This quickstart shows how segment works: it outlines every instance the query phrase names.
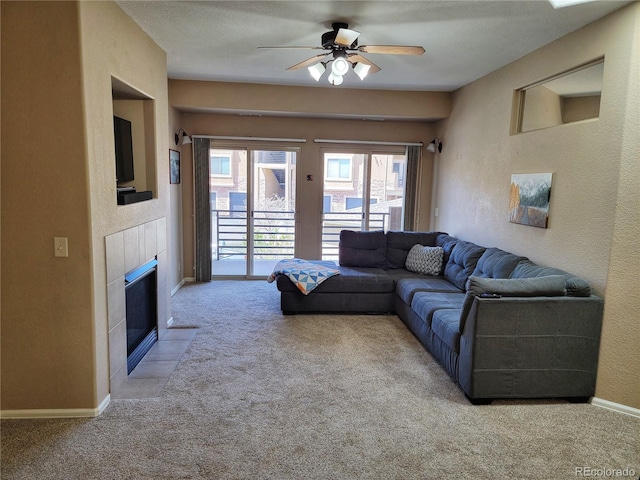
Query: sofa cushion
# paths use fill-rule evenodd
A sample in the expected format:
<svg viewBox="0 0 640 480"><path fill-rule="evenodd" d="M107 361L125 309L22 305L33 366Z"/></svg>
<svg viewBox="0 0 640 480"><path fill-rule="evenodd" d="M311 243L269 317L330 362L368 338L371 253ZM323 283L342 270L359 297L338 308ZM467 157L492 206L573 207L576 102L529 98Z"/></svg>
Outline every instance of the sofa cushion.
<svg viewBox="0 0 640 480"><path fill-rule="evenodd" d="M443 251L442 247L433 247L416 244L409 252L406 259L406 269L412 272L434 276L439 275L442 268L443 255Z"/></svg>
<svg viewBox="0 0 640 480"><path fill-rule="evenodd" d="M390 231L386 233L387 239L387 269L405 268L406 259L409 252L414 245L419 244L427 246L436 246L436 242L439 232L414 232Z"/></svg>
<svg viewBox="0 0 640 480"><path fill-rule="evenodd" d="M385 268L386 264L387 237L383 231L357 231L343 230L340 232L339 253L339 265L343 266L352 267Z"/></svg>
<svg viewBox="0 0 640 480"><path fill-rule="evenodd" d="M519 263L509 277L514 279L519 278L528 278L555 275L563 276L567 293L570 296L582 296L587 297L591 295L591 289L589 283L583 279L559 269L551 267L545 267L537 265L529 260Z"/></svg>
<svg viewBox="0 0 640 480"><path fill-rule="evenodd" d="M460 311L457 309L442 309L434 312L432 319L432 323L431 327L434 333L455 352L459 354L460 348L460 338L461 334L460 329Z"/></svg>
<svg viewBox="0 0 640 480"><path fill-rule="evenodd" d="M421 292L459 293L463 293L462 291L450 283L442 277L427 277L421 276L417 278L405 277L397 280L395 289L396 293L407 305L411 305L414 293Z"/></svg>
<svg viewBox="0 0 640 480"><path fill-rule="evenodd" d="M526 257L515 255L497 248L487 248L478 261L472 275L476 277L493 278L508 278L518 264L522 261L528 260Z"/></svg>
<svg viewBox="0 0 640 480"><path fill-rule="evenodd" d="M464 321L470 311L475 297L485 293L508 297L561 296L566 295L565 280L563 276L556 275L541 277L513 279L495 279L470 276L467 283L466 293L462 307L461 320Z"/></svg>
<svg viewBox="0 0 640 480"><path fill-rule="evenodd" d="M459 313L465 298L465 294L461 293L422 292L416 292L413 296L411 307L414 311L427 325L431 327L432 316L435 311L442 309L455 309Z"/></svg>
<svg viewBox="0 0 640 480"><path fill-rule="evenodd" d="M451 252L449 259L444 269L444 277L450 282L462 290L464 290L468 278L475 269L478 261L486 249L470 242L462 241L457 241Z"/></svg>
<svg viewBox="0 0 640 480"><path fill-rule="evenodd" d="M444 267L448 262L452 251L455 245L459 241L458 239L447 234L444 233L437 236L436 241L436 246L439 246L443 248L443 271L441 272L441 276L444 272Z"/></svg>

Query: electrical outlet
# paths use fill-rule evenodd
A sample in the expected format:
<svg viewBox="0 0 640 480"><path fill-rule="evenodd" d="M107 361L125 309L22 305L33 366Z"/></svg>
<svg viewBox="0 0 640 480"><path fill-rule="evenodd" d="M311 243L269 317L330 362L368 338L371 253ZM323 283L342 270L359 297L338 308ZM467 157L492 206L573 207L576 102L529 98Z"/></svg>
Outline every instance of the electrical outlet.
<svg viewBox="0 0 640 480"><path fill-rule="evenodd" d="M68 237L54 237L54 257L68 257Z"/></svg>

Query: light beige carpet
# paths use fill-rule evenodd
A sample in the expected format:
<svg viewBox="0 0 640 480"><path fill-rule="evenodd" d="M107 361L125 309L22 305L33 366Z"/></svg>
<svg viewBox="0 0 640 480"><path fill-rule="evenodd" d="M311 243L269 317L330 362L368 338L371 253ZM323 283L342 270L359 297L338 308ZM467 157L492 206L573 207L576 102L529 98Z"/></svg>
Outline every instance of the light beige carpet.
<svg viewBox="0 0 640 480"><path fill-rule="evenodd" d="M578 468L632 468L640 476L640 420L586 404L570 404L563 401L497 401L487 406L473 406L434 359L429 355L396 316L340 315L281 316L276 286L262 281L214 281L207 284L187 284L173 298L172 314L176 326L199 326L198 334L174 371L160 397L141 400L113 400L102 416L92 419L38 420L2 420L2 479L429 479L574 479Z"/></svg>

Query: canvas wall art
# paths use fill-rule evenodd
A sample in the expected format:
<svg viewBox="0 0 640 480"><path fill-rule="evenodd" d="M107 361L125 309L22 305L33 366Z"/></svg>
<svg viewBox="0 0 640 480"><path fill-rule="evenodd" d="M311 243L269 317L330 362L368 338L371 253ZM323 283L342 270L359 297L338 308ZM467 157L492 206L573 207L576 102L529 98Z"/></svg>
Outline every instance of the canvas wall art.
<svg viewBox="0 0 640 480"><path fill-rule="evenodd" d="M175 150L170 149L170 184L180 184L180 152Z"/></svg>
<svg viewBox="0 0 640 480"><path fill-rule="evenodd" d="M509 222L543 228L547 228L552 179L552 173L537 173L533 174L512 174L511 179L509 209Z"/></svg>

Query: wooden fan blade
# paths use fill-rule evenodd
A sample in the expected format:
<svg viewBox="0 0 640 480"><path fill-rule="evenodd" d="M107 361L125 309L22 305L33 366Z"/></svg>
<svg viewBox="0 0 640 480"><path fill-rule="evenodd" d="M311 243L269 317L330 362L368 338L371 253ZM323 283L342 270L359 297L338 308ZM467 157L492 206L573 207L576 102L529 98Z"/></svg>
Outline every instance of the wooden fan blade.
<svg viewBox="0 0 640 480"><path fill-rule="evenodd" d="M305 67L310 66L321 61L321 59L327 56L327 54L321 54L310 58L290 67L286 69L289 70L294 70Z"/></svg>
<svg viewBox="0 0 640 480"><path fill-rule="evenodd" d="M340 28L337 33L335 40L336 44L347 47L353 44L360 34L360 32L344 28Z"/></svg>
<svg viewBox="0 0 640 480"><path fill-rule="evenodd" d="M300 46L260 46L256 48L259 49L307 49L311 50L316 49L323 49L323 47Z"/></svg>
<svg viewBox="0 0 640 480"><path fill-rule="evenodd" d="M403 46L381 45L371 45L367 46L359 46L358 50L365 53L386 54L414 55L422 55L425 51L423 47L419 46Z"/></svg>
<svg viewBox="0 0 640 480"><path fill-rule="evenodd" d="M370 73L371 74L376 73L381 70L381 68L375 64L364 57L358 54L353 54L348 56L348 61L352 63L352 64L359 63L363 63L370 66L369 74Z"/></svg>

